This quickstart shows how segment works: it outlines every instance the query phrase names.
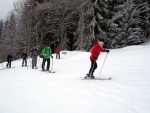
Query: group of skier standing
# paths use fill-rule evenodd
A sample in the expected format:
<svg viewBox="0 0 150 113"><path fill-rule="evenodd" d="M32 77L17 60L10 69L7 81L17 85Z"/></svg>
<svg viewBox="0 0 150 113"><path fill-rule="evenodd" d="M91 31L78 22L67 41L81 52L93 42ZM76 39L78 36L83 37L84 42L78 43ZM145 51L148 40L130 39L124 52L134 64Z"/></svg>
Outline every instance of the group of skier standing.
<svg viewBox="0 0 150 113"><path fill-rule="evenodd" d="M32 47L34 48L30 51L31 60L32 58L32 69L36 69L38 68L37 65L37 59L39 55L42 56L43 59L42 64L42 71L46 71L49 71L50 65L50 57L53 58L52 53L52 51L50 47L50 44L46 44L48 45L43 49L41 53L39 51L36 47ZM29 66L29 64L31 61L27 61L29 60L28 55L26 51L24 51L21 56L22 60L22 67L27 66ZM12 54L9 54L7 57L7 61L6 68L10 68L12 67L11 64L13 58ZM58 46L57 47L55 51L56 53L56 60L57 58L60 59L60 50ZM47 61L47 66L46 70L45 69L45 64Z"/></svg>
<svg viewBox="0 0 150 113"><path fill-rule="evenodd" d="M39 50L34 47L33 48L31 51L32 65L32 69L37 69L37 58L39 54L42 59L43 57L42 66L41 64L42 70L43 71L50 71L50 58L52 58L53 60L52 51L50 45L51 44L47 44L47 46L43 49L41 53L39 53ZM93 79L95 78L93 74L95 70L97 67L97 62L96 62L100 54L100 52L105 52L109 53L109 50L103 48L104 44L102 41L98 41L98 43L94 45L93 49L92 49L90 58L91 64L89 71L86 75L88 75L85 77L89 77ZM28 57L27 52L24 52L22 55L22 60L23 58L22 65L23 66L27 66L27 61ZM7 59L8 63L7 63L6 67L11 67L11 62L13 57L10 53L7 57ZM60 59L60 50L58 46L57 47L55 50L56 54L56 59ZM45 70L45 65L46 61L47 63L46 69Z"/></svg>
<svg viewBox="0 0 150 113"><path fill-rule="evenodd" d="M35 69L38 67L37 66L37 58L39 54L39 50L35 47L33 47L33 48L30 52L30 53L32 60L32 69L36 68ZM23 52L21 57L22 59L22 66L27 66L30 64L27 64L28 56L27 52L25 52L27 51ZM29 60L28 62L30 62Z"/></svg>

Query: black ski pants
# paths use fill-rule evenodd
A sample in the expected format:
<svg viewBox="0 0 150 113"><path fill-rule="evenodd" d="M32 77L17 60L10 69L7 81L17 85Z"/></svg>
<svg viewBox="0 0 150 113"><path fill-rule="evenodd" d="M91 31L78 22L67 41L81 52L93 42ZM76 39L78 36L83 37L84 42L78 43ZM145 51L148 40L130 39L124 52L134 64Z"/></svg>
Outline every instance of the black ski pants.
<svg viewBox="0 0 150 113"><path fill-rule="evenodd" d="M5 66L11 68L11 60L9 59L7 65Z"/></svg>
<svg viewBox="0 0 150 113"><path fill-rule="evenodd" d="M42 66L42 70L45 70L45 65L45 64L47 60L47 69L46 70L48 70L49 70L50 66L50 57L49 59L45 59L43 58Z"/></svg>
<svg viewBox="0 0 150 113"><path fill-rule="evenodd" d="M94 72L97 67L97 62L95 60L91 60L91 66L89 72L89 74L93 75Z"/></svg>
<svg viewBox="0 0 150 113"><path fill-rule="evenodd" d="M27 65L27 59L25 58L21 59L24 60L22 62L22 66L24 66L24 62L26 67Z"/></svg>
<svg viewBox="0 0 150 113"><path fill-rule="evenodd" d="M56 53L56 59L60 59L60 53Z"/></svg>

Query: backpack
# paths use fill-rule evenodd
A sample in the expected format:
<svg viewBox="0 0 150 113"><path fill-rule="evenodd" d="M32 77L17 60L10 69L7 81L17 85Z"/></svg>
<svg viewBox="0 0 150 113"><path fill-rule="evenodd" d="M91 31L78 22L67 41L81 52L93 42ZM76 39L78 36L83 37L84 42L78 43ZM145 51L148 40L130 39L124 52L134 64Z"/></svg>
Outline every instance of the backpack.
<svg viewBox="0 0 150 113"><path fill-rule="evenodd" d="M40 58L44 58L45 56L42 54L39 55ZM46 49L44 53L46 54Z"/></svg>
<svg viewBox="0 0 150 113"><path fill-rule="evenodd" d="M40 58L44 58L44 55L42 54L40 54Z"/></svg>

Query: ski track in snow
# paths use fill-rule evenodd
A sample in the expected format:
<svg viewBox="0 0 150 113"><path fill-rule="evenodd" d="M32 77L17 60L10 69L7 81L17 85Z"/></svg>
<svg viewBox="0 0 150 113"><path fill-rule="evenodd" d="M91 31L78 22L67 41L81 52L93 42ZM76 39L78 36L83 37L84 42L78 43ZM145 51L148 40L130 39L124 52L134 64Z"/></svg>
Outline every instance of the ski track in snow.
<svg viewBox="0 0 150 113"><path fill-rule="evenodd" d="M55 53L54 56L54 61L53 59L54 66L53 68L56 73L52 73L44 72L40 71L41 67L42 59L38 58L38 69L31 69L31 66L27 67L21 67L22 60L20 59L12 62L12 66L16 68L0 70L0 113L150 113L150 89L150 77L149 73L150 65L150 52L149 54L150 47L149 42L148 44L136 46L130 46L125 48L119 49L111 50L106 61L101 74L99 74L104 60L107 53L101 53L97 62L98 66L97 70L94 73L96 77L106 78L111 76L113 80L81 80L81 77L84 77L86 73L88 73L90 66L90 59L89 61L90 54L89 52L75 51L67 51L66 50L67 54L61 54L61 59L55 59ZM29 66L32 63L28 62ZM6 62L2 64L5 66Z"/></svg>

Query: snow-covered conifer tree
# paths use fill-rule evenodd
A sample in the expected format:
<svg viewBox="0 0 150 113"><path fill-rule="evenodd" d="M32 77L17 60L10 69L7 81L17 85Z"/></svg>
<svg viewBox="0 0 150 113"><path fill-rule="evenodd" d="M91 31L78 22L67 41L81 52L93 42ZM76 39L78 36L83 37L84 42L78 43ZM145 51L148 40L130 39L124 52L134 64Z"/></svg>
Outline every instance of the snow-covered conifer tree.
<svg viewBox="0 0 150 113"><path fill-rule="evenodd" d="M133 1L136 6L138 11L138 15L141 21L140 24L140 26L143 31L143 32L145 39L144 41L147 41L150 37L150 6L147 0L135 0Z"/></svg>
<svg viewBox="0 0 150 113"><path fill-rule="evenodd" d="M3 23L1 19L0 24L0 39L1 37L2 29L3 27Z"/></svg>
<svg viewBox="0 0 150 113"><path fill-rule="evenodd" d="M79 49L81 49L90 50L94 43L95 43L99 40L104 41L105 45L110 47L110 41L108 36L110 35L110 32L116 28L116 24L114 24L111 18L108 5L109 5L107 0L90 0L86 2L83 9L84 9L81 16L80 17L80 22L81 24L82 22L82 27L79 23L79 28L82 32L81 31L78 35L83 37L79 37L78 42L79 44L83 44L81 45L79 45Z"/></svg>
<svg viewBox="0 0 150 113"><path fill-rule="evenodd" d="M16 54L17 46L16 31L16 25L15 16L13 12L12 12L10 16L5 23L2 30L2 39L1 43L2 47L1 48L3 52L3 54L10 54L8 53Z"/></svg>
<svg viewBox="0 0 150 113"><path fill-rule="evenodd" d="M118 28L119 30L116 35L115 38L115 47L123 47L129 45L137 44L143 42L144 38L143 31L140 26L141 20L139 15L139 11L135 4L134 4L133 0L126 0L126 2L121 2L123 3L115 7L116 11L116 13L115 13L113 18L116 22L118 24Z"/></svg>

